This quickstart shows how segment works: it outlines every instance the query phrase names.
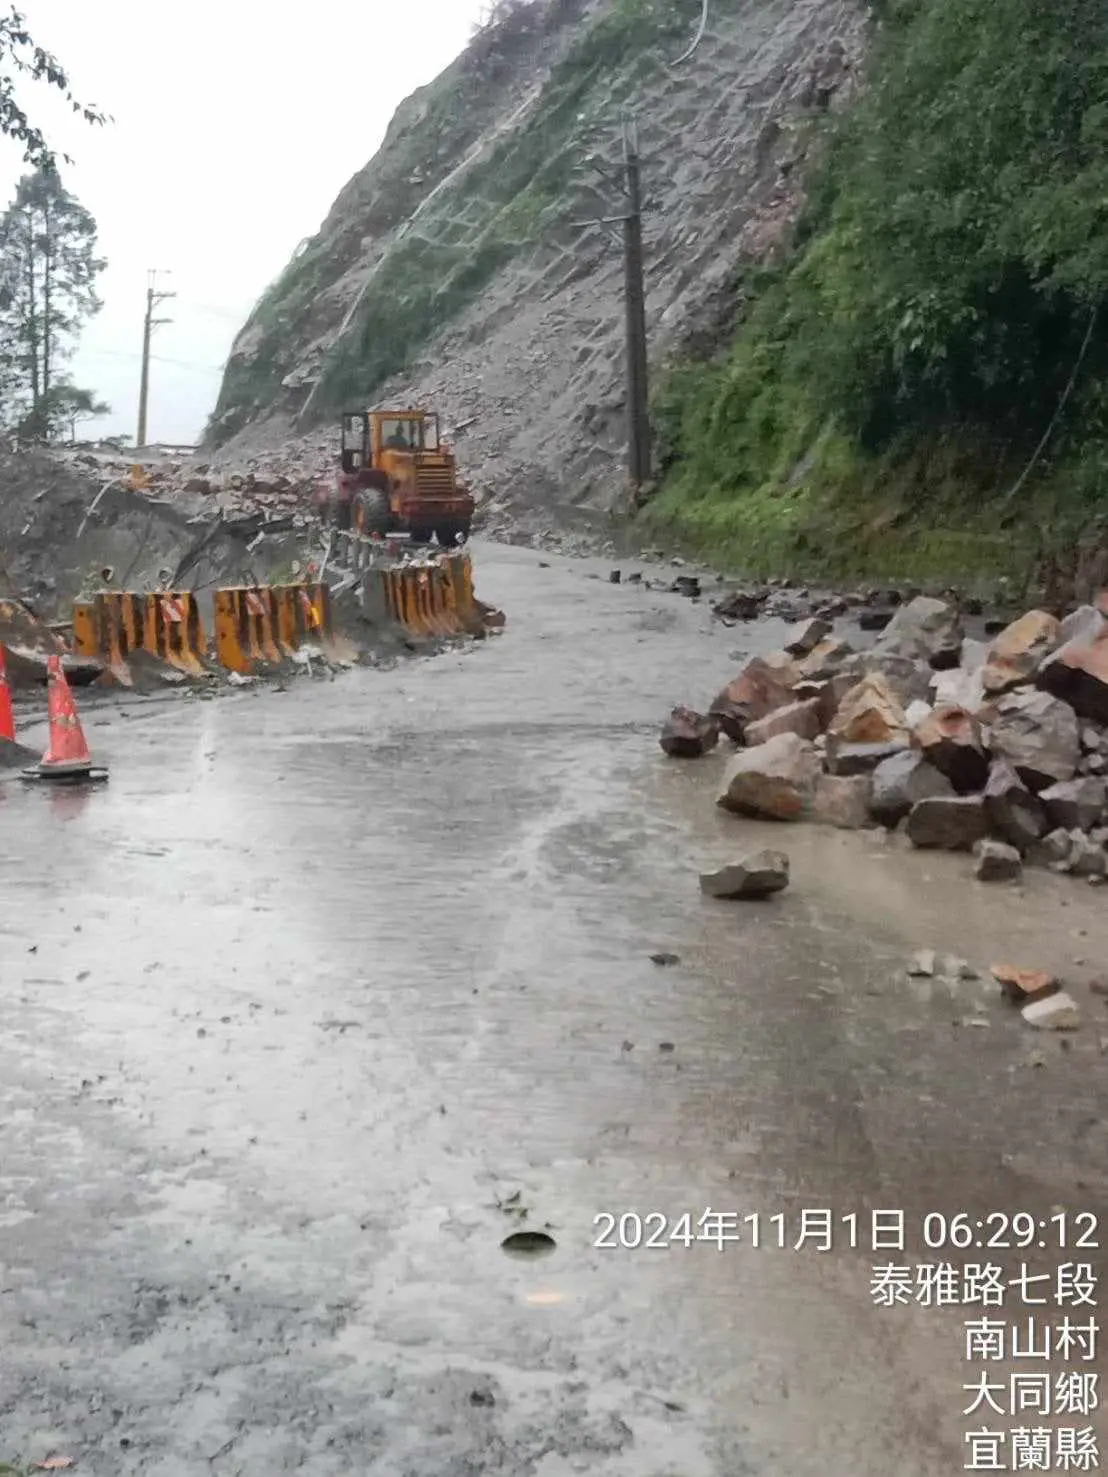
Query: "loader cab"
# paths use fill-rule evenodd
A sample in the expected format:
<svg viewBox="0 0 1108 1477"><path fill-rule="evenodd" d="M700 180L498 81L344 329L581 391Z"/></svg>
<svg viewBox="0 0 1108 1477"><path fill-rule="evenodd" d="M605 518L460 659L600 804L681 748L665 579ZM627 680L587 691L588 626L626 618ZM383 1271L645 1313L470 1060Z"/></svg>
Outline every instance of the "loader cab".
<svg viewBox="0 0 1108 1477"><path fill-rule="evenodd" d="M414 453L437 452L440 448L438 415L411 411L373 412L370 417L372 429L371 436L372 451L375 463L383 451L394 451Z"/></svg>
<svg viewBox="0 0 1108 1477"><path fill-rule="evenodd" d="M341 464L342 473L350 475L364 470L372 465L371 454L369 416L364 412L348 412L342 418Z"/></svg>

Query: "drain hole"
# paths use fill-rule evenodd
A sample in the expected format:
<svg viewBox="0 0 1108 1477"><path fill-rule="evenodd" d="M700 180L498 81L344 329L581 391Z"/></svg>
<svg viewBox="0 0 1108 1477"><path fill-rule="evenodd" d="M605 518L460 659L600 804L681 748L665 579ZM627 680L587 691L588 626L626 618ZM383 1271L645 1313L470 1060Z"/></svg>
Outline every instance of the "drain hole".
<svg viewBox="0 0 1108 1477"><path fill-rule="evenodd" d="M556 1248L556 1242L551 1236L540 1232L525 1231L511 1234L501 1242L501 1249L509 1256L526 1259L532 1259L551 1254Z"/></svg>

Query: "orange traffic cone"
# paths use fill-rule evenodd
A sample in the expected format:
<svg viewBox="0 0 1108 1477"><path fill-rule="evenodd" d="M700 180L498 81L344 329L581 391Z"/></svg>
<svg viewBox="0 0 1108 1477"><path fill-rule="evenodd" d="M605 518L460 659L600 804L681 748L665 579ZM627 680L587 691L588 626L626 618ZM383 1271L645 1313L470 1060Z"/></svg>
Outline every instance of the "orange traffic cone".
<svg viewBox="0 0 1108 1477"><path fill-rule="evenodd" d="M4 645L0 645L0 742L15 742L14 716L10 691L6 674L6 658Z"/></svg>
<svg viewBox="0 0 1108 1477"><path fill-rule="evenodd" d="M77 713L73 697L63 670L61 658L55 655L47 659L48 690L49 742L47 750L39 764L34 769L23 771L25 779L87 780L102 780L107 778L107 770L93 769L90 754Z"/></svg>

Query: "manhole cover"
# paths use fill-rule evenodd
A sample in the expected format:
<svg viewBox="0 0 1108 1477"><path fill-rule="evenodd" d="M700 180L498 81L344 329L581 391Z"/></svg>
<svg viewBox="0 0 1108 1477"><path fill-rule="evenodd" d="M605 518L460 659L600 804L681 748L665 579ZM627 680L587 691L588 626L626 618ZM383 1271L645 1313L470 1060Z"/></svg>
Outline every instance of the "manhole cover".
<svg viewBox="0 0 1108 1477"><path fill-rule="evenodd" d="M501 1241L501 1249L509 1256L524 1259L532 1259L548 1255L556 1249L556 1241L550 1236L541 1232L515 1232Z"/></svg>

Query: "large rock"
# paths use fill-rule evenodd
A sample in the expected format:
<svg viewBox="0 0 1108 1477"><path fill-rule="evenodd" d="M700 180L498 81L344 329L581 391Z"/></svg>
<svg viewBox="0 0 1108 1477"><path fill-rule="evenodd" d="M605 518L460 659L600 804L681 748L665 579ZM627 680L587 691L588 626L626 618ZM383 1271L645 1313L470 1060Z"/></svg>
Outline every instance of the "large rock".
<svg viewBox="0 0 1108 1477"><path fill-rule="evenodd" d="M973 848L975 859L975 875L979 880L988 882L1018 879L1022 874L1022 861L1020 853L1016 848L1006 843L991 839L984 839L977 842Z"/></svg>
<svg viewBox="0 0 1108 1477"><path fill-rule="evenodd" d="M718 694L710 706L709 715L717 718L724 733L736 742L743 743L745 730L748 724L793 701L792 685L782 673L759 658L753 658L744 669L742 673Z"/></svg>
<svg viewBox="0 0 1108 1477"><path fill-rule="evenodd" d="M989 721L989 746L994 756L1007 759L1025 782L1036 792L1056 782L1073 778L1080 756L1079 729L1074 710L1045 691L1021 690L1002 695L993 705Z"/></svg>
<svg viewBox="0 0 1108 1477"><path fill-rule="evenodd" d="M858 683L868 676L876 673L884 677L900 704L905 707L915 699L927 700L933 673L927 664L904 656L874 649L849 656L841 665L839 671L844 676L853 676Z"/></svg>
<svg viewBox="0 0 1108 1477"><path fill-rule="evenodd" d="M873 785L871 776L866 775L843 777L824 774L818 778L811 806L811 819L815 822L834 826L841 829L861 829L870 824L870 803Z"/></svg>
<svg viewBox="0 0 1108 1477"><path fill-rule="evenodd" d="M964 637L964 631L957 609L946 601L920 595L899 609L874 646L874 652L891 654L941 667L956 666Z"/></svg>
<svg viewBox="0 0 1108 1477"><path fill-rule="evenodd" d="M1088 777L1058 783L1042 791L1039 798L1050 824L1068 831L1076 829L1085 832L1092 830L1101 820L1108 798L1108 787L1103 779Z"/></svg>
<svg viewBox="0 0 1108 1477"><path fill-rule="evenodd" d="M786 853L773 850L762 850L746 858L700 876L700 889L707 896L729 899L760 899L787 888L790 878L790 861Z"/></svg>
<svg viewBox="0 0 1108 1477"><path fill-rule="evenodd" d="M958 793L967 794L980 790L985 784L989 771L989 761L984 749L980 725L968 712L957 706L945 705L937 708L916 727L912 736L913 743L939 772L947 777Z"/></svg>
<svg viewBox="0 0 1108 1477"><path fill-rule="evenodd" d="M839 776L853 776L873 773L881 763L894 756L910 751L907 745L899 742L887 743L845 743L832 736L828 739L826 751L827 768L831 774Z"/></svg>
<svg viewBox="0 0 1108 1477"><path fill-rule="evenodd" d="M1094 640L1087 641L1079 637L1065 644L1041 665L1036 681L1039 687L1068 704L1080 717L1103 723L1108 721L1108 628Z"/></svg>
<svg viewBox="0 0 1108 1477"><path fill-rule="evenodd" d="M944 796L952 796L954 792L949 780L924 759L921 752L905 749L883 760L873 772L873 786L870 807L873 816L884 825L895 827L920 800Z"/></svg>
<svg viewBox="0 0 1108 1477"><path fill-rule="evenodd" d="M807 680L828 678L837 673L844 662L854 654L853 649L847 641L831 637L817 644L797 665L800 677Z"/></svg>
<svg viewBox="0 0 1108 1477"><path fill-rule="evenodd" d="M784 648L791 656L801 658L807 657L831 632L833 626L827 621L815 616L794 626L786 633Z"/></svg>
<svg viewBox="0 0 1108 1477"><path fill-rule="evenodd" d="M923 799L914 806L908 818L907 833L912 844L920 848L939 848L947 850L971 850L975 843L987 837L988 827L983 798L979 796L955 796Z"/></svg>
<svg viewBox="0 0 1108 1477"><path fill-rule="evenodd" d="M699 757L711 750L719 741L719 725L715 719L698 713L686 707L678 707L672 710L663 727L659 742L664 752L672 757Z"/></svg>
<svg viewBox="0 0 1108 1477"><path fill-rule="evenodd" d="M790 703L777 709L765 717L747 725L745 732L745 742L751 746L761 744L782 733L792 733L804 739L814 740L823 728L819 695Z"/></svg>
<svg viewBox="0 0 1108 1477"><path fill-rule="evenodd" d="M1060 623L1053 615L1041 610L1032 610L1007 626L992 643L982 674L982 685L987 696L1002 693L1031 680L1042 662L1058 646L1060 639Z"/></svg>
<svg viewBox="0 0 1108 1477"><path fill-rule="evenodd" d="M829 732L845 743L876 743L907 742L909 735L904 709L884 676L876 672L870 674L843 696L836 713L828 727Z"/></svg>
<svg viewBox="0 0 1108 1477"><path fill-rule="evenodd" d="M717 802L721 807L737 813L781 820L797 820L805 813L822 770L820 756L813 745L791 733L785 733L757 746L743 750L730 761Z"/></svg>
<svg viewBox="0 0 1108 1477"><path fill-rule="evenodd" d="M1038 799L1024 784L1012 766L1005 760L995 760L991 767L984 793L985 808L990 828L1023 854L1038 842L1048 828L1045 813Z"/></svg>
<svg viewBox="0 0 1108 1477"><path fill-rule="evenodd" d="M931 685L936 705L951 704L961 707L975 715L984 703L986 697L983 678L988 650L984 642L968 639L963 642L960 665L955 668L934 672L931 677Z"/></svg>

